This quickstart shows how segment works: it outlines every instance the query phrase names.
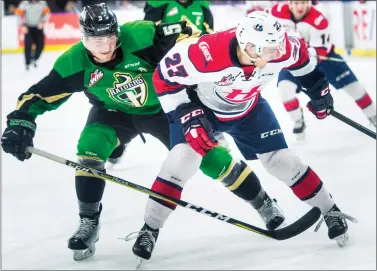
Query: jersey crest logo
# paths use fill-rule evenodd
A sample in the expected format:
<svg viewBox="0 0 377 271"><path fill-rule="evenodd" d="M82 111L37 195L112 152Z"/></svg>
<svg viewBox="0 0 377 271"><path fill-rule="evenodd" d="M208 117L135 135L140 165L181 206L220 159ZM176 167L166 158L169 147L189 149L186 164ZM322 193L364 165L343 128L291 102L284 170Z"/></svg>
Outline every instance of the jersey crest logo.
<svg viewBox="0 0 377 271"><path fill-rule="evenodd" d="M142 75L139 75L134 78L131 74L125 73L115 72L114 75L115 81L112 88L108 88L107 91L111 99L119 103L122 103L132 107L141 107L145 105L147 101L148 95L148 89L147 84L144 79Z"/></svg>
<svg viewBox="0 0 377 271"><path fill-rule="evenodd" d="M246 102L253 103L255 102L257 96L261 90L261 88L260 90L261 85L257 85L249 89L230 88L226 90L225 91L220 89L214 88L215 93L220 99L229 104L237 104Z"/></svg>
<svg viewBox="0 0 377 271"><path fill-rule="evenodd" d="M90 80L88 86L91 87L97 83L103 76L104 75L103 72L98 69L95 70L95 71L90 74Z"/></svg>
<svg viewBox="0 0 377 271"><path fill-rule="evenodd" d="M234 76L231 74L230 74L227 76L223 76L223 78L219 81L214 83L217 85L220 86L228 86L232 84L233 84L236 79L240 74L240 72L238 75Z"/></svg>

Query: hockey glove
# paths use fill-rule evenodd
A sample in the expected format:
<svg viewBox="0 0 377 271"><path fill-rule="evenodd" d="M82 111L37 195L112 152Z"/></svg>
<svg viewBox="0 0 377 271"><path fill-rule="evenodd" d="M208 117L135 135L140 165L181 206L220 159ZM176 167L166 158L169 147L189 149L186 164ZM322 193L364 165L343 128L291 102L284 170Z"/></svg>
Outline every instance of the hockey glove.
<svg viewBox="0 0 377 271"><path fill-rule="evenodd" d="M11 113L7 116L7 127L4 132L1 139L1 144L4 151L11 154L21 161L31 158L31 153L25 151L27 146L33 146L33 138L35 134L36 125L32 117L25 113L20 112L16 110Z"/></svg>
<svg viewBox="0 0 377 271"><path fill-rule="evenodd" d="M324 119L330 114L333 109L333 98L330 92L329 84L326 78L321 78L309 89L307 93L311 100L307 105L307 108L319 119Z"/></svg>
<svg viewBox="0 0 377 271"><path fill-rule="evenodd" d="M213 130L210 123L205 116L203 109L193 103L181 104L176 110L175 116L177 116L175 121L182 125L182 130L186 140L193 149L198 153L203 156L209 151L219 143L214 139Z"/></svg>

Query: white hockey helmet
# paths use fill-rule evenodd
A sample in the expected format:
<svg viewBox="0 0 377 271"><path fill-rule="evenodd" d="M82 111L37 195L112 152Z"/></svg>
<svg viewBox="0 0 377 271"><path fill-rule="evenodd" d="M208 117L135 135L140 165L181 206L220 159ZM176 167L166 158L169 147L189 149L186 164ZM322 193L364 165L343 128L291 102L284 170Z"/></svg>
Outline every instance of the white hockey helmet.
<svg viewBox="0 0 377 271"><path fill-rule="evenodd" d="M259 58L262 58L269 61L279 58L285 54L285 37L286 32L279 22L271 15L263 11L255 11L248 14L238 25L236 31L236 35L241 51L252 61ZM254 57L250 55L251 52L254 56Z"/></svg>

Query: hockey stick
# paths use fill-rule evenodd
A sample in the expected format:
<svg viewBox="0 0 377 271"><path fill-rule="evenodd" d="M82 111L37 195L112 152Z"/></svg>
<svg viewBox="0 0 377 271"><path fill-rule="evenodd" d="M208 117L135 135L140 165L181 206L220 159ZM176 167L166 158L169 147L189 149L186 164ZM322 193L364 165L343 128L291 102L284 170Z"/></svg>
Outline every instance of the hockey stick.
<svg viewBox="0 0 377 271"><path fill-rule="evenodd" d="M153 191L147 188L102 172L71 161L32 147L27 147L27 151L65 165L100 177L143 193L179 206L190 209L202 214L233 225L276 240L285 240L293 237L303 232L312 226L320 217L321 213L319 208L313 208L299 219L287 227L274 231L262 229L219 213L211 211L200 206L181 200L172 198Z"/></svg>
<svg viewBox="0 0 377 271"><path fill-rule="evenodd" d="M341 121L349 125L359 131L363 133L376 140L376 133L370 130L356 122L348 118L334 110L332 110L330 114L331 115Z"/></svg>

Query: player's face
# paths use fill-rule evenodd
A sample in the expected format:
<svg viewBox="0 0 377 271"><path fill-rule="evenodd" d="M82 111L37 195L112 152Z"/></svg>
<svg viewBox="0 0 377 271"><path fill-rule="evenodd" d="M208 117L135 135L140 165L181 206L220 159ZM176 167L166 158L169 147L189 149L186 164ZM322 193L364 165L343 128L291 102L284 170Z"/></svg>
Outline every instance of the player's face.
<svg viewBox="0 0 377 271"><path fill-rule="evenodd" d="M260 58L268 62L274 60L278 59L284 55L285 51L285 42L282 42L282 43L276 46L267 47L263 47L262 52L256 52L256 47L253 43L248 43L245 50L246 54L252 59L256 59Z"/></svg>
<svg viewBox="0 0 377 271"><path fill-rule="evenodd" d="M93 37L87 37L83 38L83 42L86 48L98 59L102 62L110 61L112 57L117 46L117 38L116 34L112 34L114 35L105 36Z"/></svg>
<svg viewBox="0 0 377 271"><path fill-rule="evenodd" d="M309 1L290 1L290 9L294 16L296 20L300 20L301 19L306 15L309 10L310 5Z"/></svg>

